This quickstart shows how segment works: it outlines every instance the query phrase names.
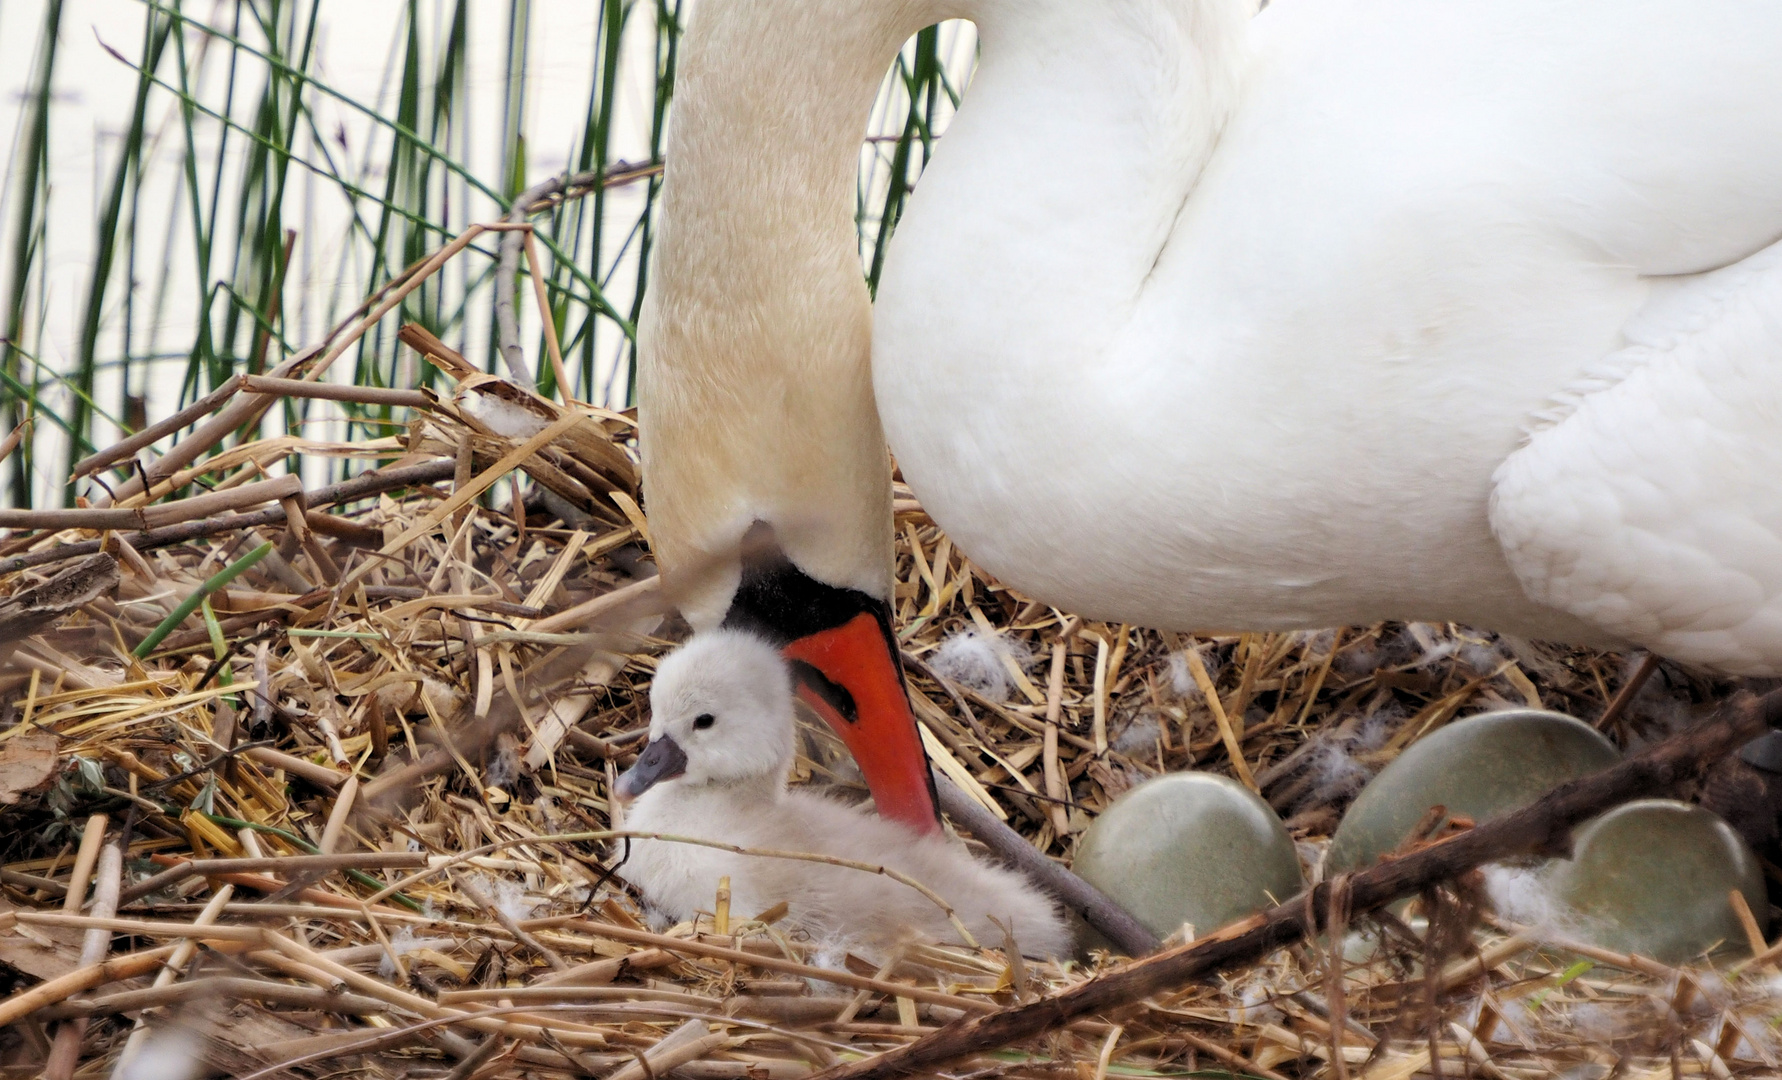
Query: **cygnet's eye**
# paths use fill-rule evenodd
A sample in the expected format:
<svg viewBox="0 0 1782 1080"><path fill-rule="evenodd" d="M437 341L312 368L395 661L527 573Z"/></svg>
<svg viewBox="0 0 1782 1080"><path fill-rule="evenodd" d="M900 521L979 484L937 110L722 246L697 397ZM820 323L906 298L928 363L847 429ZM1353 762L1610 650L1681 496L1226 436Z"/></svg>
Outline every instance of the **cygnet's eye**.
<svg viewBox="0 0 1782 1080"><path fill-rule="evenodd" d="M695 730L703 730L711 728L715 723L715 717L709 713L704 713L697 716L694 720L692 725Z"/></svg>

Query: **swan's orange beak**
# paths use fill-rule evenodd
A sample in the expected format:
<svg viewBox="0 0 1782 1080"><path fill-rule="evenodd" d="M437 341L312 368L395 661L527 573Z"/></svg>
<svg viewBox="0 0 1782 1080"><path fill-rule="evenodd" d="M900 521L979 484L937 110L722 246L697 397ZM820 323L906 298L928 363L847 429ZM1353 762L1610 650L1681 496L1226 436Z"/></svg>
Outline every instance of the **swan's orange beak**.
<svg viewBox="0 0 1782 1080"><path fill-rule="evenodd" d="M872 612L864 610L842 624L795 639L782 649L798 675L798 694L838 733L853 755L869 787L880 815L926 833L939 831L937 804L932 778L904 686L901 664L889 626Z"/></svg>
<svg viewBox="0 0 1782 1080"><path fill-rule="evenodd" d="M799 694L841 738L857 761L881 817L901 822L921 833L939 832L938 802L926 757L907 696L889 602L859 590L820 582L796 567L777 545L771 525L758 521L742 539L742 576L723 625L752 632L778 645L796 672Z"/></svg>

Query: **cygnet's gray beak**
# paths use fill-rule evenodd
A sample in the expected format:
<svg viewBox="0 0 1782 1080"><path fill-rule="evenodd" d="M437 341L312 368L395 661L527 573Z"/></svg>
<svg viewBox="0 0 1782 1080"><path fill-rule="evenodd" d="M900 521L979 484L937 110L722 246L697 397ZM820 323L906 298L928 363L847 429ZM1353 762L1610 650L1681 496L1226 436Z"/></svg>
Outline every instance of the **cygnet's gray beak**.
<svg viewBox="0 0 1782 1080"><path fill-rule="evenodd" d="M686 753L671 737L664 735L651 740L632 768L623 773L617 780L615 794L623 803L634 800L659 782L684 775L687 763Z"/></svg>

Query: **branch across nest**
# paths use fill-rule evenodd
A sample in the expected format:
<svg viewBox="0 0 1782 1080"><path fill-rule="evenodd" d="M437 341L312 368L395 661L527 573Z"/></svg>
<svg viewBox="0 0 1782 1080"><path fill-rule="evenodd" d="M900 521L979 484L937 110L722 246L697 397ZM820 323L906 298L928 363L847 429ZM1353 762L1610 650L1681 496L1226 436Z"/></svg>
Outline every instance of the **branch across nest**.
<svg viewBox="0 0 1782 1080"><path fill-rule="evenodd" d="M876 1080L936 1069L965 1057L1015 1044L1088 1015L1109 1012L1162 991L1256 960L1272 950L1326 928L1334 904L1352 914L1364 913L1485 864L1524 854L1568 854L1572 828L1624 801L1670 791L1782 719L1782 690L1760 698L1746 696L1729 704L1723 715L1698 724L1601 773L1567 783L1526 808L1367 869L1318 884L1305 894L1198 940L1124 966L1034 1002L960 1020L916 1042L863 1061L826 1070L816 1080Z"/></svg>

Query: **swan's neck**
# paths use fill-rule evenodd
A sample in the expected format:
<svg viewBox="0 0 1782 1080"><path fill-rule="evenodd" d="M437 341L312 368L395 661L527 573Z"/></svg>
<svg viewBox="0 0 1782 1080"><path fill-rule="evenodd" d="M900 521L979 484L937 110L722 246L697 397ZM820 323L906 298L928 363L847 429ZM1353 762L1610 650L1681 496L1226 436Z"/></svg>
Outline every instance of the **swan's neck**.
<svg viewBox="0 0 1782 1080"><path fill-rule="evenodd" d="M735 547L754 521L767 521L792 562L823 582L887 597L892 563L888 467L871 382L871 310L858 261L853 216L859 143L876 90L892 58L911 33L942 18L967 17L980 26L987 114L1028 120L1003 136L977 140L988 169L1017 168L1006 195L1036 209L1032 227L1051 229L1081 213L1081 177L1117 163L1122 189L1108 197L1131 209L1100 242L1105 250L1131 256L1135 232L1150 248L1096 286L1116 296L1137 291L1217 133L1230 99L1231 49L1247 0L1162 0L1141 4L1067 0L703 0L686 39L669 142L653 280L641 324L639 385L645 477L656 552L681 609L697 627L719 622L738 581ZM980 107L976 85L960 122ZM1095 233L1100 221L1074 224L1077 233Z"/></svg>
<svg viewBox="0 0 1782 1080"><path fill-rule="evenodd" d="M680 609L696 627L719 623L740 578L737 545L756 520L772 524L779 546L798 568L824 582L887 598L891 573L889 468L870 384L871 311L857 252L853 194L860 140L882 75L908 35L948 13L925 0L708 0L700 4L684 43L662 194L662 225L640 328L639 402L645 434L642 449L655 551Z"/></svg>

